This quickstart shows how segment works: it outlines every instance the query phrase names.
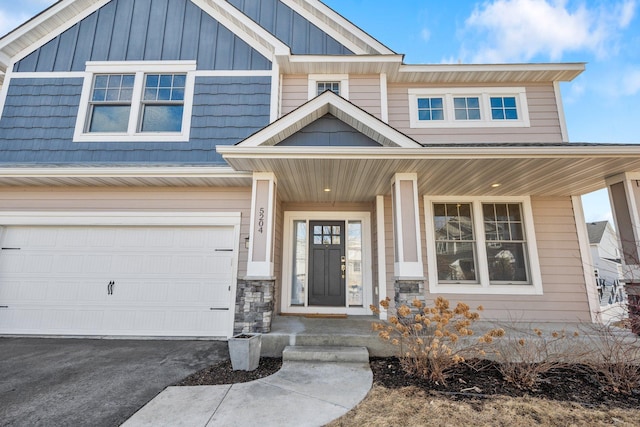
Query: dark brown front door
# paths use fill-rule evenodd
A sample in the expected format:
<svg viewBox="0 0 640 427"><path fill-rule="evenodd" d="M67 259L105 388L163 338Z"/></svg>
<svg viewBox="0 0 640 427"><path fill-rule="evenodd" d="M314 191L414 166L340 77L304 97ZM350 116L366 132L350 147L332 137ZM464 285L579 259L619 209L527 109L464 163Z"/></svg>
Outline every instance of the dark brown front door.
<svg viewBox="0 0 640 427"><path fill-rule="evenodd" d="M345 238L345 221L310 221L310 240L309 277L310 281L309 306L345 306Z"/></svg>

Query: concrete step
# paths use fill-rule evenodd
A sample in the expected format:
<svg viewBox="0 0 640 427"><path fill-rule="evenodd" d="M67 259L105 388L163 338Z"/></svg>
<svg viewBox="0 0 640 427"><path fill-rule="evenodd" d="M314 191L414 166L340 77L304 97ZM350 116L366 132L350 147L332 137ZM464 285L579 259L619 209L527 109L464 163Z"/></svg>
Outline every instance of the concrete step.
<svg viewBox="0 0 640 427"><path fill-rule="evenodd" d="M296 361L319 362L350 363L369 363L369 352L366 347L348 347L326 346L286 346L282 353L283 361Z"/></svg>

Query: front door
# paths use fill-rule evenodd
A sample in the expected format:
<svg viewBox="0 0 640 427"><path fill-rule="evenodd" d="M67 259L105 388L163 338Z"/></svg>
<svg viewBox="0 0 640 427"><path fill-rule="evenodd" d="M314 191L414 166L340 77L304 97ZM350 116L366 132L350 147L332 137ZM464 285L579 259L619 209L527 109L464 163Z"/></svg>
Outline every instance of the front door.
<svg viewBox="0 0 640 427"><path fill-rule="evenodd" d="M309 255L309 305L316 306L345 306L345 274L346 270L345 253L345 221L309 221Z"/></svg>

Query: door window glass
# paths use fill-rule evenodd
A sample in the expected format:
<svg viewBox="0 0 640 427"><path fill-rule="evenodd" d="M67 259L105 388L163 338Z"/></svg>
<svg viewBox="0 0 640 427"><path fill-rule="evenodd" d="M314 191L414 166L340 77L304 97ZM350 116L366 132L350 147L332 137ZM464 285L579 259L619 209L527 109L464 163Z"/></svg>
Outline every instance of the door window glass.
<svg viewBox="0 0 640 427"><path fill-rule="evenodd" d="M349 221L347 233L347 280L348 302L348 306L363 306L363 288L362 265L362 225L361 221Z"/></svg>

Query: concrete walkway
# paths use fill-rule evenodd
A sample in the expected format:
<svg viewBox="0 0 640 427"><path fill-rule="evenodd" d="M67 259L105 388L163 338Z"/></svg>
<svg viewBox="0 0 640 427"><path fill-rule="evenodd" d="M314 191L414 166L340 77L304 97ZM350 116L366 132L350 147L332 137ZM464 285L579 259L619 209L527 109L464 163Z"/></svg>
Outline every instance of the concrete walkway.
<svg viewBox="0 0 640 427"><path fill-rule="evenodd" d="M301 351L289 346L283 354L283 366L275 375L255 381L230 385L183 387L169 387L152 400L125 423L124 427L145 426L265 426L321 426L345 414L366 396L372 385L372 374L368 362L367 348L348 349L346 357L339 349L315 349L304 346Z"/></svg>

